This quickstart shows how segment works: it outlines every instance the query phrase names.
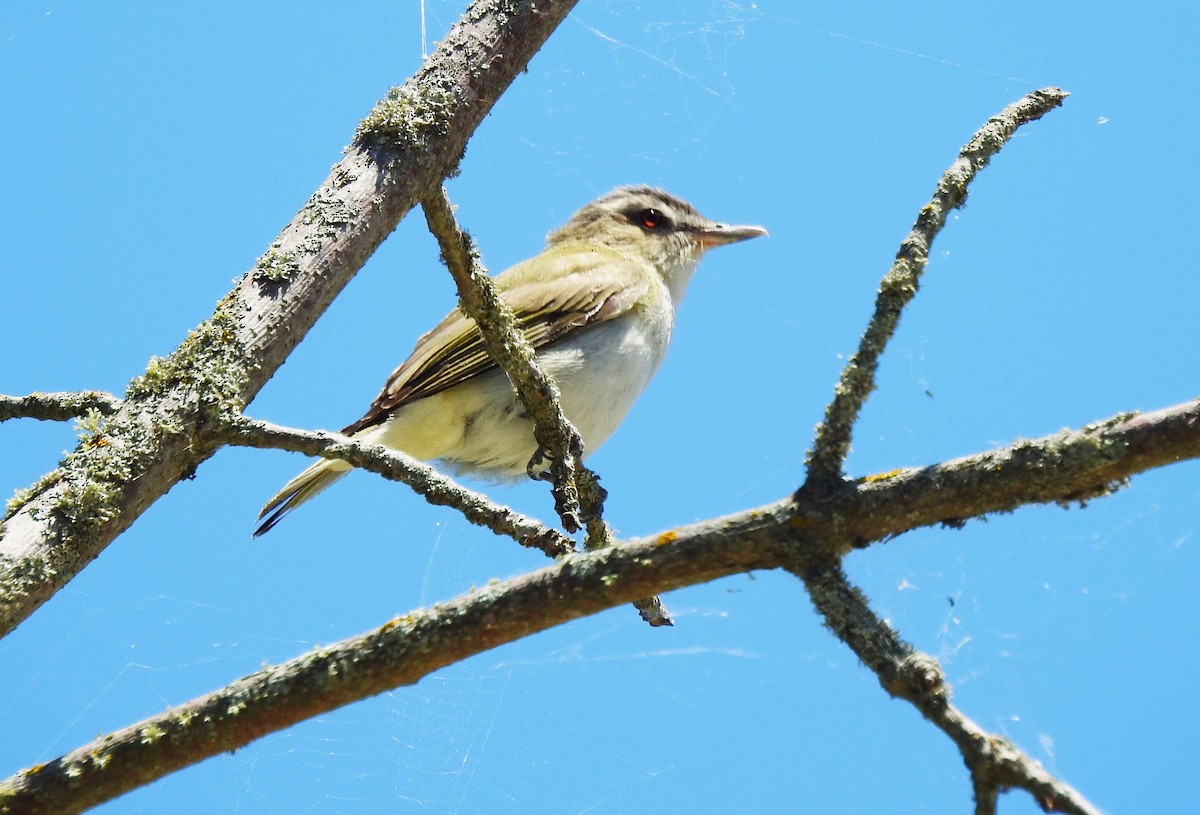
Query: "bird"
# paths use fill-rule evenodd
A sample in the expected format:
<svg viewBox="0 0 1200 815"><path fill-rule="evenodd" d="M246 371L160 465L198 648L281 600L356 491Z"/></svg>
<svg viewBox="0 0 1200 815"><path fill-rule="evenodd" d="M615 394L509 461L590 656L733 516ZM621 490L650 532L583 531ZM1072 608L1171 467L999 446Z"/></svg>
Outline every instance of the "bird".
<svg viewBox="0 0 1200 815"><path fill-rule="evenodd" d="M538 365L558 385L562 410L582 436L585 455L594 452L608 439L660 367L670 344L676 313L700 259L709 249L769 234L763 227L720 223L702 216L693 206L661 189L639 185L619 187L582 207L563 226L548 233L546 249L493 278L499 294L516 315L517 326L535 350ZM489 356L474 321L457 308L418 340L411 355L395 369L366 413L341 432L357 440L383 445L424 461L439 461L452 472L494 481L511 481L527 473L538 448L531 419L521 406L506 375ZM256 538L353 469L350 463L322 458L287 483L260 511Z"/></svg>

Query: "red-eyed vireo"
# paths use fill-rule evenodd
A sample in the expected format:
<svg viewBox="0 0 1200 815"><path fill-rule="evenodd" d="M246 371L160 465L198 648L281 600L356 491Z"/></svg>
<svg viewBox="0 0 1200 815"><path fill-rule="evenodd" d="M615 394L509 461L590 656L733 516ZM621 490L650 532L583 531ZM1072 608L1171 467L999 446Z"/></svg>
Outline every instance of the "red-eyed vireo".
<svg viewBox="0 0 1200 815"><path fill-rule="evenodd" d="M537 362L560 388L562 410L582 436L586 453L593 452L609 437L656 372L667 351L677 310L700 257L711 248L768 234L762 227L720 224L701 216L691 205L663 191L642 185L619 188L581 208L563 227L550 233L545 251L494 278L502 297L515 313L519 327L537 351ZM393 373L365 416L342 431L358 439L384 445L424 460L441 460L454 471L499 480L523 475L537 448L531 423L517 399L508 378L489 357L473 321L457 309L418 341L411 355ZM256 536L268 531L288 512L309 500L352 468L340 460L320 460L286 484L262 509Z"/></svg>

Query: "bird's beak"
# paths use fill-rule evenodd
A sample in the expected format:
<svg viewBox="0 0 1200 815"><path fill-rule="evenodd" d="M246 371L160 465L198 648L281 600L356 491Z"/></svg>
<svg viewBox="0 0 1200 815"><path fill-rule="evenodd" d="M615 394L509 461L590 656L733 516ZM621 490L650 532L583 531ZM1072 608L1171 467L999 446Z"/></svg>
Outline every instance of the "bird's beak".
<svg viewBox="0 0 1200 815"><path fill-rule="evenodd" d="M714 223L696 230L693 234L698 244L704 249L730 244L769 234L766 229L758 226L734 225Z"/></svg>

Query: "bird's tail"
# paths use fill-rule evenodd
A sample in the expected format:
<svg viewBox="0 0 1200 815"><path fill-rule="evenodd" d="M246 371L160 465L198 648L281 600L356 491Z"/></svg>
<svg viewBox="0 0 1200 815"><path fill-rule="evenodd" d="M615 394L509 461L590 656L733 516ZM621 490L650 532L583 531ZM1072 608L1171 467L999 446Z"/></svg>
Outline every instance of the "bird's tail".
<svg viewBox="0 0 1200 815"><path fill-rule="evenodd" d="M260 536L275 526L284 516L297 507L310 500L348 472L352 468L350 464L340 460L324 459L309 467L286 484L263 508L259 514L259 519L266 518L253 534L254 538Z"/></svg>

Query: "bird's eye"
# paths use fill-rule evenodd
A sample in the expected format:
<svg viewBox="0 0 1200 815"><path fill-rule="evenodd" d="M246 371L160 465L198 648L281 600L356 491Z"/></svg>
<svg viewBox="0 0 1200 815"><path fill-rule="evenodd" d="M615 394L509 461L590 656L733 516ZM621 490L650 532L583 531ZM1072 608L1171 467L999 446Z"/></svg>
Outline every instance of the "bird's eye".
<svg viewBox="0 0 1200 815"><path fill-rule="evenodd" d="M649 208L639 212L636 217L636 221L643 227L650 230L656 230L662 227L665 223L666 219L662 212L656 209Z"/></svg>

